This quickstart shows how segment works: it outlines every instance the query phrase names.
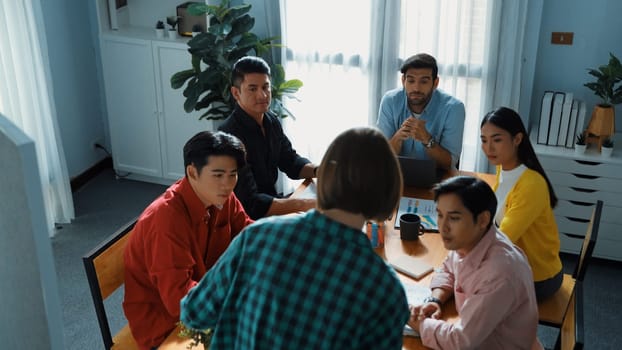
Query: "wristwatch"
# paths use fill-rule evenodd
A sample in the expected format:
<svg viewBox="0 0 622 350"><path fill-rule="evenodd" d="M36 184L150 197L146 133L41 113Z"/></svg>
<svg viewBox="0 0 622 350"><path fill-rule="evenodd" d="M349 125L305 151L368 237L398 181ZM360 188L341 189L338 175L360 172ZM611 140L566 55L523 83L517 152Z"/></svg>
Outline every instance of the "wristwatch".
<svg viewBox="0 0 622 350"><path fill-rule="evenodd" d="M441 300L435 297L431 296L424 298L423 301L425 303L431 302L436 303L440 306L442 306L442 304Z"/></svg>
<svg viewBox="0 0 622 350"><path fill-rule="evenodd" d="M424 144L425 147L429 149L429 148L433 148L436 144L436 142L434 138L434 137L431 136L427 143Z"/></svg>

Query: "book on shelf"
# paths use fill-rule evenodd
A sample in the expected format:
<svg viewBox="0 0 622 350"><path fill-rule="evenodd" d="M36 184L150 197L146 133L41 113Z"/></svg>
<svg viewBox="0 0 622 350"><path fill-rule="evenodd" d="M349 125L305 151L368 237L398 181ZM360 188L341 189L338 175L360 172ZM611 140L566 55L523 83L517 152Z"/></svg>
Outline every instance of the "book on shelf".
<svg viewBox="0 0 622 350"><path fill-rule="evenodd" d="M557 140L557 146L565 146L569 128L570 124L572 104L573 104L573 92L566 92L565 95L562 107L561 114L560 128Z"/></svg>
<svg viewBox="0 0 622 350"><path fill-rule="evenodd" d="M539 127L537 141L538 144L547 144L552 104L554 93L553 91L545 91L542 99L541 106L541 111Z"/></svg>
<svg viewBox="0 0 622 350"><path fill-rule="evenodd" d="M550 121L549 131L548 135L547 144L552 146L556 146L560 129L562 111L565 95L565 93L561 92L555 92L553 99L553 104L551 112Z"/></svg>
<svg viewBox="0 0 622 350"><path fill-rule="evenodd" d="M579 101L578 113L577 117L576 134L582 133L585 129L586 108L586 104L585 101Z"/></svg>
<svg viewBox="0 0 622 350"><path fill-rule="evenodd" d="M414 306L423 304L423 300L427 297L431 296L431 291L429 287L419 284L402 280L401 280L407 299L408 304ZM404 327L403 334L407 336L420 337L419 333L406 324Z"/></svg>
<svg viewBox="0 0 622 350"><path fill-rule="evenodd" d="M425 231L429 231L438 232L438 227L436 205L433 200L424 199L412 197L401 197L395 222L395 228L399 228L400 224L399 219L402 214L410 213L417 214L421 219L421 223L423 226Z"/></svg>
<svg viewBox="0 0 622 350"><path fill-rule="evenodd" d="M572 101L572 105L570 114L570 118L567 135L565 145L568 148L573 148L575 140L575 136L577 132L577 121L579 101L575 99Z"/></svg>

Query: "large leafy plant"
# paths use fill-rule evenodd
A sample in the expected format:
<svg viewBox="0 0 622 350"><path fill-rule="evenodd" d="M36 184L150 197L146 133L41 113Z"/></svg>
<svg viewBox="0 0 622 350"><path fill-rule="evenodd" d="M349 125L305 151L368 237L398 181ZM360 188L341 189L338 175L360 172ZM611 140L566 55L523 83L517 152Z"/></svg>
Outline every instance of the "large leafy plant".
<svg viewBox="0 0 622 350"><path fill-rule="evenodd" d="M589 74L595 77L597 81L584 84L587 87L593 91L598 96L603 100L599 105L606 107L622 103L622 86L618 84L622 79L622 65L619 59L610 52L610 58L608 64L599 66L598 69L588 69Z"/></svg>
<svg viewBox="0 0 622 350"><path fill-rule="evenodd" d="M230 92L231 84L230 79L232 66L239 58L249 55L254 55L262 57L270 64L270 48L282 46L273 42L279 38L275 37L261 39L251 31L255 23L255 19L247 13L251 8L251 4L246 4L230 7L229 0L222 0L220 5L210 5L199 3L192 4L188 8L188 12L193 15L209 15L209 27L207 31L192 38L188 43L191 58L192 68L175 73L171 78L171 87L177 89L186 86L183 92L185 98L184 107L186 112L206 109L199 119L224 119L232 112L235 102ZM282 65L271 65L272 101L270 108L271 112L280 117L293 116L289 110L283 106L283 97L295 98L295 94L303 84L298 79L286 80Z"/></svg>

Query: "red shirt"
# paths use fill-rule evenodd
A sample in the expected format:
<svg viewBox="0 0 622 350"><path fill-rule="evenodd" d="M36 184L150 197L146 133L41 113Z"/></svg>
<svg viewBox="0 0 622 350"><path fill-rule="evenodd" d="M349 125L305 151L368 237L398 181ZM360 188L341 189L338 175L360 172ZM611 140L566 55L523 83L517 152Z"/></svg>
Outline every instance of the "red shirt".
<svg viewBox="0 0 622 350"><path fill-rule="evenodd" d="M175 327L179 320L180 308L180 301L187 293L202 277L226 249L231 241L244 227L253 222L246 214L240 203L233 193L220 209L213 206L205 208L185 177L168 188L165 193L148 206L138 219L124 252L125 274L125 294L123 307L133 335L140 348L146 350L159 346Z"/></svg>

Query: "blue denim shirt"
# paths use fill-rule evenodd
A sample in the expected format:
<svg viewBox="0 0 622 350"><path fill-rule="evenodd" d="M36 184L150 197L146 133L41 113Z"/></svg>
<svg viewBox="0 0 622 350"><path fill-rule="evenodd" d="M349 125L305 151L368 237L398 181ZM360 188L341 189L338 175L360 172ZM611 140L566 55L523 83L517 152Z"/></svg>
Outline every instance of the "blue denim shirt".
<svg viewBox="0 0 622 350"><path fill-rule="evenodd" d="M435 89L431 98L420 118L426 121L426 128L436 141L451 154L453 166L458 161L461 153L465 115L464 104L457 99L438 89ZM403 123L412 113L408 107L406 95L403 87L386 92L381 101L377 125L384 135L389 139L394 135ZM425 145L410 138L403 141L400 155L421 159L429 158L425 151Z"/></svg>

